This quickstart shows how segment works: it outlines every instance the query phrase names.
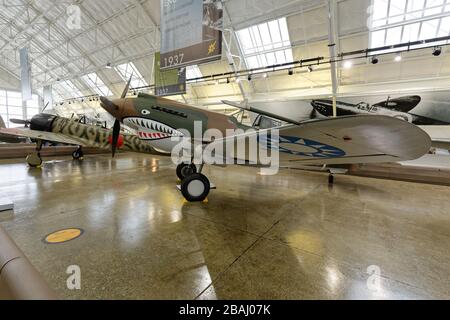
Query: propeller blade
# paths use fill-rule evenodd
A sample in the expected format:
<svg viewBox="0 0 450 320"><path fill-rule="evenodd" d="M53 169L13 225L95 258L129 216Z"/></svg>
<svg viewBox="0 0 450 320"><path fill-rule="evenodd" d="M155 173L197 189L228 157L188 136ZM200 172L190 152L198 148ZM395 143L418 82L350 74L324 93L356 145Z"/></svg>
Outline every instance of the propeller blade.
<svg viewBox="0 0 450 320"><path fill-rule="evenodd" d="M47 103L42 110L42 113L45 111L48 106L50 102L47 102Z"/></svg>
<svg viewBox="0 0 450 320"><path fill-rule="evenodd" d="M11 122L15 124L24 125L28 125L30 122L28 120L18 119L10 119L10 123Z"/></svg>
<svg viewBox="0 0 450 320"><path fill-rule="evenodd" d="M113 130L112 143L112 157L116 156L115 155L118 144L118 142L120 135L120 127L121 129L120 121L118 120L116 120L114 124Z"/></svg>
<svg viewBox="0 0 450 320"><path fill-rule="evenodd" d="M133 75L132 73L130 77L130 78L121 96L121 99L125 98L129 90Z"/></svg>

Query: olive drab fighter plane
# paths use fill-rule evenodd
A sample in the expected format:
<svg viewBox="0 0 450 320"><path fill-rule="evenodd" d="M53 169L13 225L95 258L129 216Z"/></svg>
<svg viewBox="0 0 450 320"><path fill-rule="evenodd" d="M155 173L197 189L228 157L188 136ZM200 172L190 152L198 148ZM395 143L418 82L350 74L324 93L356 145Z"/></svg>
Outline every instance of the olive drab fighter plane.
<svg viewBox="0 0 450 320"><path fill-rule="evenodd" d="M278 149L280 166L327 165L396 162L417 159L430 151L431 139L421 128L402 120L382 115L361 115L297 122L244 105L223 101L226 104L257 113L262 117L278 119L280 124L275 128L267 128L254 125L253 133L230 134L226 129L248 129L249 127L242 125L235 117L217 113L167 99L141 93L136 98L126 98L124 93L120 99L111 100L101 96L101 106L116 118L114 129L113 140L117 139L122 123L136 130L140 139L148 142L156 149L169 154L178 143L174 137L183 137L183 132L191 134L185 139L190 139L192 145L199 142L188 137L194 137L194 122L200 122L204 134L209 128L219 130L224 135L223 139L211 139L206 136L200 141L203 148L222 145L228 142L250 138L256 130L257 134L267 133L272 129L277 129L279 133L279 142L271 143L264 139L258 140L258 148ZM211 185L207 177L202 174L203 162L197 168L193 161L189 163L182 163L178 165L176 172L181 181L180 189L185 199L192 202L205 200L211 190ZM246 152L243 159L239 159L233 154L224 154L224 157L233 157L233 160L242 160L236 164L249 163Z"/></svg>

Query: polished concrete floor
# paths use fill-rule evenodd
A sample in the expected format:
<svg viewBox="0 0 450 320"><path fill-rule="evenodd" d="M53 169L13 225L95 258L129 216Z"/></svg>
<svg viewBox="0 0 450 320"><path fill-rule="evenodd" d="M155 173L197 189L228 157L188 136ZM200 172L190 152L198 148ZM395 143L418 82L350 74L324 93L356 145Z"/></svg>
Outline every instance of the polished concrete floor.
<svg viewBox="0 0 450 320"><path fill-rule="evenodd" d="M61 297L69 299L364 299L450 299L450 188L446 187L344 176L339 176L334 187L328 187L325 174L286 170L273 177L258 175L256 169L237 167L222 168L208 167L204 171L219 188L211 193L208 203L186 203L176 189L175 168L169 158L122 153L113 161L108 155L88 156L82 164L66 158L46 163L42 169L30 169L22 161L1 160L0 165L0 195L12 198L17 206L14 213L0 213L0 222ZM60 245L47 245L41 240L52 231L73 227L82 228L85 232L80 238ZM81 290L68 291L66 270L71 264L81 267ZM373 273L379 269L380 277Z"/></svg>

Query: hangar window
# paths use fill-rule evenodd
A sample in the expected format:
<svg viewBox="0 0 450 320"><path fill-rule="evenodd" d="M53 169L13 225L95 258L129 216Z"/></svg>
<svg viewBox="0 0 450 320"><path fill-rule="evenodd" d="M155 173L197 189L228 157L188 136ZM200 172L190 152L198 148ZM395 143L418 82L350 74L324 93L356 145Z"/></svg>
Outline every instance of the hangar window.
<svg viewBox="0 0 450 320"><path fill-rule="evenodd" d="M24 116L24 111L22 97L21 93L13 91L0 90L0 115L5 123L6 126L10 128L15 127L19 127L22 125L17 125L10 122L10 120L15 118L18 119L24 119L25 115Z"/></svg>
<svg viewBox="0 0 450 320"><path fill-rule="evenodd" d="M39 96L37 95L32 95L32 100L26 101L26 117L29 119L35 115L39 113Z"/></svg>
<svg viewBox="0 0 450 320"><path fill-rule="evenodd" d="M396 44L429 39L446 36L450 35L450 0L373 0L372 14L369 25L371 31L370 36L370 45L372 48Z"/></svg>
<svg viewBox="0 0 450 320"><path fill-rule="evenodd" d="M134 63L130 62L129 63L123 64L116 67L115 68L115 69L120 76L123 80L123 81L128 82L131 76L132 76L131 86L132 88L136 88L148 86L148 84L143 77L134 64Z"/></svg>
<svg viewBox="0 0 450 320"><path fill-rule="evenodd" d="M103 81L99 78L98 74L94 73L89 73L91 74L84 75L82 78L83 80L89 87L91 89L96 93L101 96L111 96L112 94L111 90L107 87Z"/></svg>
<svg viewBox="0 0 450 320"><path fill-rule="evenodd" d="M293 62L293 55L286 18L285 17L280 19L264 23L237 31L237 35L240 46L243 52L247 67L252 69L284 63Z"/></svg>
<svg viewBox="0 0 450 320"><path fill-rule="evenodd" d="M192 66L187 66L186 69L186 80L190 80L192 79L199 78L203 77L203 76L197 64Z"/></svg>

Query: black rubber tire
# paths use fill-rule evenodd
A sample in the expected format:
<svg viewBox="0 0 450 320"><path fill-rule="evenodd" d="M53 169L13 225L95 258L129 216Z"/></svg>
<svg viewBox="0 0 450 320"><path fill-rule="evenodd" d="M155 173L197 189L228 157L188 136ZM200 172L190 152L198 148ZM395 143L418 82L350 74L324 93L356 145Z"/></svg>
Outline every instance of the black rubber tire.
<svg viewBox="0 0 450 320"><path fill-rule="evenodd" d="M177 177L181 180L184 180L187 176L198 173L197 172L197 169L195 165L193 164L182 163L177 166L176 173ZM190 170L188 174L185 173L185 170L188 169L189 166Z"/></svg>
<svg viewBox="0 0 450 320"><path fill-rule="evenodd" d="M190 202L200 202L205 200L209 194L210 190L210 183L207 177L202 174L195 173L187 177L182 181L181 186L181 191L185 199ZM198 188L203 184L203 190L198 190L198 192L194 194L190 193L192 186L194 182ZM198 184L199 181L202 184Z"/></svg>
<svg viewBox="0 0 450 320"><path fill-rule="evenodd" d="M330 174L328 178L328 183L331 185L335 184L334 183L334 176Z"/></svg>
<svg viewBox="0 0 450 320"><path fill-rule="evenodd" d="M84 155L82 151L80 150L75 150L72 154L73 159L75 160L79 160L84 157Z"/></svg>
<svg viewBox="0 0 450 320"><path fill-rule="evenodd" d="M27 164L32 168L36 168L41 166L43 162L41 156L40 158L40 154L37 155L37 156L39 159L38 163L31 163L30 160L31 160L30 157L34 155L28 155L26 158Z"/></svg>

